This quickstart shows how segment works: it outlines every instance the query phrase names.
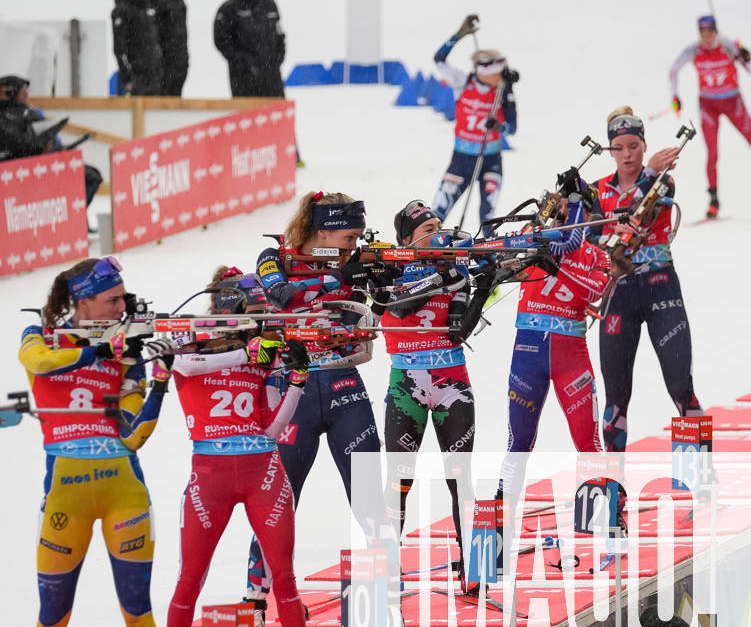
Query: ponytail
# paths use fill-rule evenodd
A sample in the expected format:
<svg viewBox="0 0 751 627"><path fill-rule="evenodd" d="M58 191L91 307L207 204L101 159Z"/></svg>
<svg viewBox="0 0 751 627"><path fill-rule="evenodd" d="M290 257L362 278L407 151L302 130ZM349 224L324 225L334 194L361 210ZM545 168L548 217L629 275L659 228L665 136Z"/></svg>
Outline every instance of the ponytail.
<svg viewBox="0 0 751 627"><path fill-rule="evenodd" d="M68 288L68 280L73 277L91 271L98 260L97 258L90 258L82 261L57 275L54 280L45 305L42 310L42 322L44 327L51 328L58 327L67 319L74 308L74 304Z"/></svg>

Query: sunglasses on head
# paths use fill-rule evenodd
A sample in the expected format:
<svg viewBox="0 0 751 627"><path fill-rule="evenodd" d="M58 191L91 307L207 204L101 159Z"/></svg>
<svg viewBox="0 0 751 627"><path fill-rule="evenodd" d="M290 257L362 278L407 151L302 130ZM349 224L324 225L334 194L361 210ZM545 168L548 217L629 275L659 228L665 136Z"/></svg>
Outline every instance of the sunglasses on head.
<svg viewBox="0 0 751 627"><path fill-rule="evenodd" d="M108 256L98 260L92 268L92 274L101 277L109 276L120 273L122 270L122 266L116 258L112 256Z"/></svg>
<svg viewBox="0 0 751 627"><path fill-rule="evenodd" d="M479 66L488 67L497 64L501 64L506 61L503 57L499 59L493 59L485 61L481 61L476 64Z"/></svg>

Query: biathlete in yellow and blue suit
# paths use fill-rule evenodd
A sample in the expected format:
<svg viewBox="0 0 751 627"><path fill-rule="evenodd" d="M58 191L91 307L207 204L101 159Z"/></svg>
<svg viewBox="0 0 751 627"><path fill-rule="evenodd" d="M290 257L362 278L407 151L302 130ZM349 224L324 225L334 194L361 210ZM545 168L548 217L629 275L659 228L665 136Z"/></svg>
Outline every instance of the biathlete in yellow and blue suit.
<svg viewBox="0 0 751 627"><path fill-rule="evenodd" d="M164 356L154 359L152 389L144 401L146 386L145 364L140 356L141 342L119 335L107 342L89 346L89 342L72 334L60 335L59 348L53 348L48 333L54 328L75 328L80 320L120 319L125 309L125 289L116 258L86 259L56 277L42 313L44 329L38 324L25 328L18 357L26 370L37 407L44 408L70 408L70 413L39 413L46 454L46 472L37 557L40 608L38 626L57 627L69 624L76 585L92 534L93 521L100 519L122 612L126 625L154 626L149 593L154 544L150 498L136 453L154 430L169 379L172 356ZM105 408L105 395L118 395L121 419L80 411Z"/></svg>

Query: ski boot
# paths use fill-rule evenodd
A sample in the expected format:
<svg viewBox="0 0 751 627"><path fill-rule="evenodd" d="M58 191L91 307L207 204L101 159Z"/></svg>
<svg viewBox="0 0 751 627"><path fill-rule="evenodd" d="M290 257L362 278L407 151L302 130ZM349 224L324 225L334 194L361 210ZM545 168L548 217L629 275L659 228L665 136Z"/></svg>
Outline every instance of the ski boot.
<svg viewBox="0 0 751 627"><path fill-rule="evenodd" d="M246 597L243 597L243 602L247 603L251 603L254 605L252 627L265 627L265 611L267 608L267 603L265 599L254 599ZM306 615L307 613L307 607L306 609Z"/></svg>
<svg viewBox="0 0 751 627"><path fill-rule="evenodd" d="M708 188L708 190L710 197L709 205L706 214L706 219L713 219L717 218L719 210L720 205L719 201L717 197L717 188Z"/></svg>

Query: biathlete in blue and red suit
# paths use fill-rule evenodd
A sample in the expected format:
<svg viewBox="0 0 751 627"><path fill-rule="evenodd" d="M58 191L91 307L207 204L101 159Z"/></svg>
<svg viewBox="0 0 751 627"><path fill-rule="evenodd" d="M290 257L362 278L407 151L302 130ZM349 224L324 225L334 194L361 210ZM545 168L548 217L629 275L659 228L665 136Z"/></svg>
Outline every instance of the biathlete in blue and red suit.
<svg viewBox="0 0 751 627"><path fill-rule="evenodd" d="M460 326L467 307L470 289L465 269L452 265L441 267L427 263L413 263L405 266L403 278L419 286L422 281L441 274L440 286L429 280L434 294L391 303L380 318L382 327L422 327L427 332L403 331L384 331L386 349L391 358L391 371L385 411L385 444L387 452L417 454L431 418L441 451L445 453L472 453L475 428L474 398L465 363ZM409 202L395 217L397 244L430 247L447 245L447 235L439 233L441 222L434 212L420 200ZM470 500L474 499L469 468L447 457L445 464L457 540L462 544L459 494ZM407 476L415 470L413 461L409 463L390 464L386 490L399 490L399 511L388 510L392 519L399 521L399 534L403 528L407 496L414 481ZM430 327L455 327L455 332L431 332Z"/></svg>
<svg viewBox="0 0 751 627"><path fill-rule="evenodd" d="M481 199L480 208L480 221L492 218L501 188L502 180L501 133L511 135L515 133L517 124L516 105L512 89L519 76L517 71L508 68L506 60L498 50L477 50L472 56L474 71L468 75L462 70L447 63L448 55L459 40L476 29L476 16L467 16L458 31L445 42L434 56L440 78L454 89L456 97L455 114L454 149L451 161L441 181L433 205L437 217L443 222L451 209L470 183L481 149L483 137L488 129L482 167L478 175ZM500 105L494 116L490 116L497 90L501 90ZM493 230L489 227L483 227L485 236L491 236Z"/></svg>
<svg viewBox="0 0 751 627"><path fill-rule="evenodd" d="M606 403L603 419L603 438L608 451L625 451L627 436L627 412L632 390L633 369L642 326L645 321L660 364L667 389L680 415L701 415L702 409L695 395L691 371L692 357L690 331L679 280L674 267L670 243L672 239L671 211L669 203L649 225L645 242L630 258L636 270L620 277L603 309L605 316L600 325L600 359L606 394ZM677 148L665 148L654 154L645 167L643 163L646 147L643 121L629 107L621 107L608 115L607 130L612 154L616 162L616 172L597 181L599 207L592 209L608 218L613 217L617 209L634 208L654 184L658 172L674 163L677 157ZM618 224L590 228L587 239L594 244L604 245L612 234L631 230L631 226ZM675 196L672 180L667 198Z"/></svg>
<svg viewBox="0 0 751 627"><path fill-rule="evenodd" d="M142 627L155 626L150 600L150 585L154 547L153 518L150 498L136 453L155 428L170 375L171 355L154 360L151 392L146 397L146 378L140 340L117 333L110 341L91 345L87 339L72 334L80 320L119 320L126 309L126 296L120 265L114 257L85 260L56 276L41 316L44 327L35 324L24 329L19 356L38 407L70 410L62 413L39 413L47 466L40 518L37 564L40 604L38 627L64 627L70 620L78 578L90 543L94 522L99 518L111 565L124 624ZM104 415L106 395L119 397L120 418ZM59 336L59 348L49 338L55 329L72 331Z"/></svg>
<svg viewBox="0 0 751 627"><path fill-rule="evenodd" d="M264 546L263 558L273 577L273 586L280 619L284 625L301 626L305 624L304 609L297 590L293 568L294 530L294 508L292 490L277 449L276 440L287 426L298 404L307 378L307 357L303 344L292 339L287 347L279 340L260 337L244 338L241 331L238 340L250 340L244 347L215 354L193 353L177 355L174 363L175 381L193 446L190 480L183 494L180 531L181 547L180 573L168 614L167 627L188 627L192 624L196 601L205 580L213 553L236 504L243 504L250 524ZM244 275L235 268L220 267L209 287L221 289L212 295L212 313L230 314L251 311L264 303L254 302L253 288L261 289L253 275ZM289 371L287 392L282 396L270 369L278 364L281 350L297 364ZM266 600L256 599L256 611L262 617Z"/></svg>
<svg viewBox="0 0 751 627"><path fill-rule="evenodd" d="M280 455L293 489L295 504L299 503L302 488L318 452L320 438L324 433L348 497L351 503L351 454L357 452L379 452L380 444L370 400L362 380L355 366L368 360L371 356L359 343L335 348L326 348L308 341L306 347L311 361L310 376L303 396L288 426L277 439ZM286 270L280 249L268 248L260 254L257 264L257 272L269 302L280 312L304 311L313 306L325 306L327 301L340 300L365 301L364 294L353 290L353 274L362 274L362 265L354 261L344 265L340 271L323 270L315 265L293 259ZM283 247L285 254L310 255L315 247L353 251L365 227L365 204L344 194L318 192L305 195L285 232ZM263 573L261 549L256 541L250 549L248 592L252 598L268 586ZM354 511L367 536L374 534L373 521L368 521L362 512ZM343 312L343 323L348 324L358 321L355 314L350 321L348 312ZM329 322L310 318L311 326ZM380 475L377 490L381 493Z"/></svg>
<svg viewBox="0 0 751 627"><path fill-rule="evenodd" d="M551 257L539 265L521 272L517 277L522 280L516 322L517 330L509 380L509 430L507 451L512 452L529 452L534 447L542 408L552 381L559 403L564 412L574 445L579 452L601 451L594 371L589 356L585 337L586 327L586 310L589 304L600 299L607 283L610 265L608 256L597 247L584 240L584 229L574 229L565 242L550 242ZM579 193L571 193L559 216L567 216L566 224L579 224L587 219L586 204Z"/></svg>

